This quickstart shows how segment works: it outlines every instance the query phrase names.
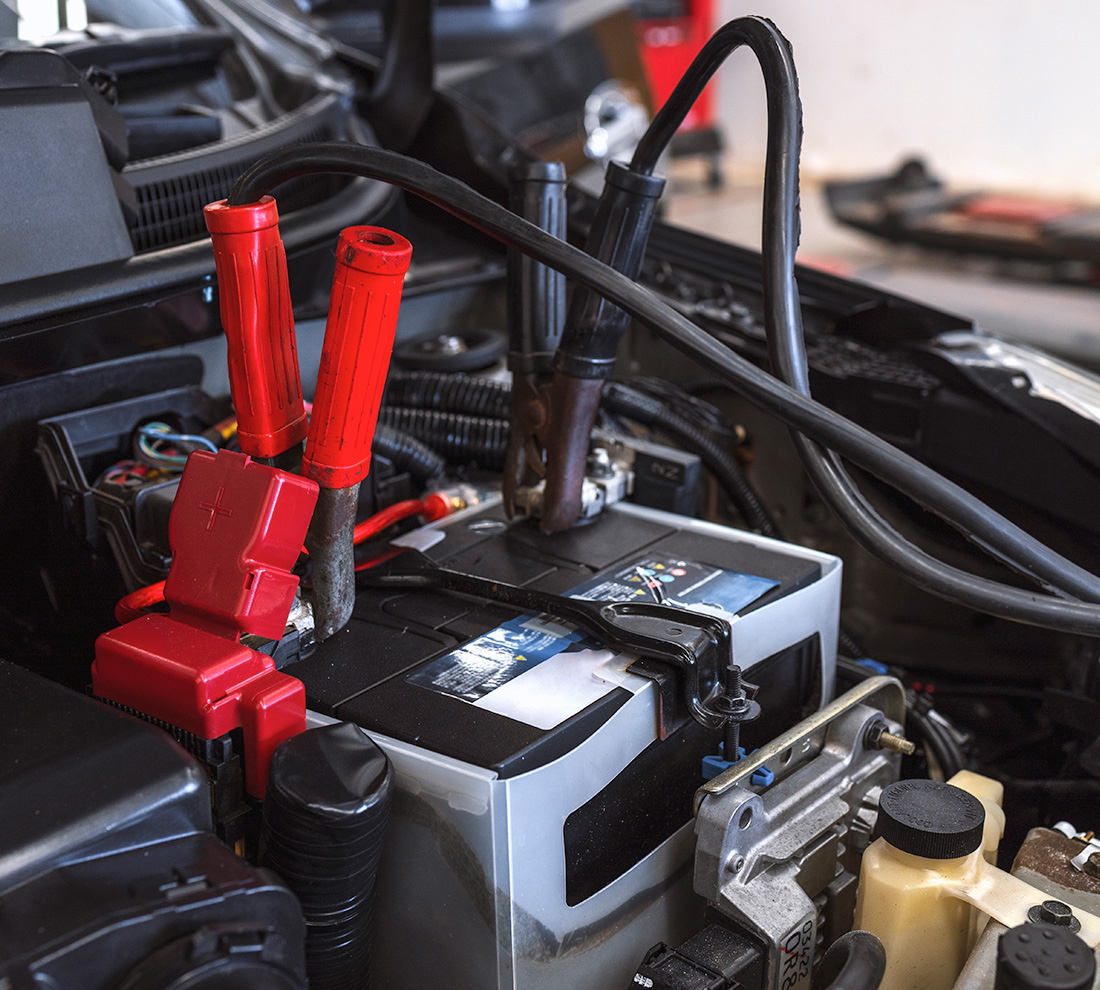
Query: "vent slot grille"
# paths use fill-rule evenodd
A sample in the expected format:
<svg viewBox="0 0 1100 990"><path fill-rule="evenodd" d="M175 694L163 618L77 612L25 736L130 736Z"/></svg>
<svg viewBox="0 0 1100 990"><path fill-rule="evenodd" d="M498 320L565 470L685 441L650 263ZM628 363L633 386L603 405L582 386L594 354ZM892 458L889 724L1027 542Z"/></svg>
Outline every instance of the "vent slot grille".
<svg viewBox="0 0 1100 990"><path fill-rule="evenodd" d="M236 160L219 164L192 172L135 186L139 213L130 233L134 250L140 254L184 243L205 236L207 232L202 212L205 205L227 197L235 180L270 148L264 152L244 150L245 154ZM278 202L280 215L286 215L321 202L337 194L353 180L346 176L323 174L314 176L304 176L288 181L272 192ZM298 136L287 144L332 140L335 136L330 127L323 125Z"/></svg>

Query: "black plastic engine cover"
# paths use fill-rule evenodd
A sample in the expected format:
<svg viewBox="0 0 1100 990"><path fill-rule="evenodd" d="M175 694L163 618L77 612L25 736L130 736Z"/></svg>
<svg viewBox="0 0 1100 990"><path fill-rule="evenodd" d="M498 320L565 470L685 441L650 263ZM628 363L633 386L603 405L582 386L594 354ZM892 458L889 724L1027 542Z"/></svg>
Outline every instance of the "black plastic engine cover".
<svg viewBox="0 0 1100 990"><path fill-rule="evenodd" d="M255 986L304 990L304 923L296 899L271 873L251 867L211 834L210 795L205 771L162 731L0 660L0 985L108 988Z"/></svg>

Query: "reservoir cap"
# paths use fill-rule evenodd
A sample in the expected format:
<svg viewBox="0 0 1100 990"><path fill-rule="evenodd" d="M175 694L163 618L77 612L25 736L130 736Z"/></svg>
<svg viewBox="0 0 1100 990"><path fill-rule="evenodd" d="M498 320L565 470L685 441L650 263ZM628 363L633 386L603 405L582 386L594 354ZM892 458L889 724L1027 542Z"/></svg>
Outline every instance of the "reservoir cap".
<svg viewBox="0 0 1100 990"><path fill-rule="evenodd" d="M985 809L979 800L967 792L952 785L925 779L898 781L883 790L879 804L878 833L891 846L913 855L934 859L951 859L965 856L982 846Z"/></svg>
<svg viewBox="0 0 1100 990"><path fill-rule="evenodd" d="M999 939L996 966L995 990L1086 990L1093 985L1096 967L1095 956L1086 943L1067 929L1045 924L1025 923L1006 932Z"/></svg>

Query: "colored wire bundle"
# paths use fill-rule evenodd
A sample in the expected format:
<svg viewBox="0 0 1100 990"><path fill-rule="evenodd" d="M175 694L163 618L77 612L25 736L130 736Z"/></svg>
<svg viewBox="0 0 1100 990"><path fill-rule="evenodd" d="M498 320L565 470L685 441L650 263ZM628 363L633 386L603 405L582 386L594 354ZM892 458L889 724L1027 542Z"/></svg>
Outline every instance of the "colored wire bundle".
<svg viewBox="0 0 1100 990"><path fill-rule="evenodd" d="M218 448L214 442L201 435L176 433L169 425L159 421L154 421L143 424L135 431L133 444L136 457L143 462L152 466L182 469L190 452L199 448L217 452Z"/></svg>

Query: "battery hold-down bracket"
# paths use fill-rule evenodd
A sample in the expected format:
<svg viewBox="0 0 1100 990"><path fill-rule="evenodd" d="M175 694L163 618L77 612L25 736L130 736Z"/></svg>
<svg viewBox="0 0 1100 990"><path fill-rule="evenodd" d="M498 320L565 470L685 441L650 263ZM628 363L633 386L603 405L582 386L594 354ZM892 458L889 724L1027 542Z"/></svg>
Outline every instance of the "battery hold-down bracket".
<svg viewBox="0 0 1100 990"><path fill-rule="evenodd" d="M682 699L694 720L709 728L723 727L729 722L721 690L715 695L724 671L732 664L732 637L729 623L720 617L655 603L628 601L597 601L561 596L529 588L520 587L441 567L416 550L407 549L384 567L364 572L359 580L373 587L442 590L481 598L537 614L545 614L568 621L603 640L607 645L673 666L682 677Z"/></svg>

